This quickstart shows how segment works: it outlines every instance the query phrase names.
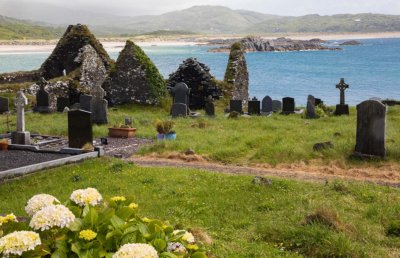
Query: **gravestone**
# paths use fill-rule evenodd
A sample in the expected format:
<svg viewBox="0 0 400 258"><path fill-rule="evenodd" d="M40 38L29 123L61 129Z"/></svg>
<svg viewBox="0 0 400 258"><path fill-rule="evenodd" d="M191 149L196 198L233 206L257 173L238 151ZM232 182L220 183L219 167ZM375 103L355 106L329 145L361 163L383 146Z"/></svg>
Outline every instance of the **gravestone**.
<svg viewBox="0 0 400 258"><path fill-rule="evenodd" d="M215 116L215 109L214 100L212 96L209 96L207 99L206 103L205 104L205 111L207 116Z"/></svg>
<svg viewBox="0 0 400 258"><path fill-rule="evenodd" d="M253 99L248 101L248 115L260 115L260 102L255 96Z"/></svg>
<svg viewBox="0 0 400 258"><path fill-rule="evenodd" d="M295 102L294 98L288 97L286 97L282 99L282 114L293 114L295 110Z"/></svg>
<svg viewBox="0 0 400 258"><path fill-rule="evenodd" d="M323 102L320 98L319 98L315 98L315 106L317 106L324 103Z"/></svg>
<svg viewBox="0 0 400 258"><path fill-rule="evenodd" d="M187 114L187 110L188 108L186 104L182 103L174 103L171 108L171 114L173 118L181 117L185 117L189 114Z"/></svg>
<svg viewBox="0 0 400 258"><path fill-rule="evenodd" d="M378 101L374 100L367 100L358 105L357 106L357 129L356 138L355 155L360 156L374 156L385 157L386 155L385 143L386 123L386 117L387 107L382 103Z"/></svg>
<svg viewBox="0 0 400 258"><path fill-rule="evenodd" d="M190 88L184 83L179 83L175 85L175 87L170 89L170 91L173 97L173 103L175 104L180 103L185 104L187 108L186 115L189 115L190 111L189 110L189 102ZM171 116L172 114L172 107L171 109Z"/></svg>
<svg viewBox="0 0 400 258"><path fill-rule="evenodd" d="M0 97L0 114L2 113L9 112L9 102L8 98Z"/></svg>
<svg viewBox="0 0 400 258"><path fill-rule="evenodd" d="M241 100L230 100L230 112L236 111L237 112L240 114L244 113L243 112L243 101Z"/></svg>
<svg viewBox="0 0 400 258"><path fill-rule="evenodd" d="M43 77L38 81L39 89L36 94L36 105L34 109L34 111L41 113L48 113L50 112L49 101L50 103L49 97L49 93L45 90L45 86L48 84L46 80Z"/></svg>
<svg viewBox="0 0 400 258"><path fill-rule="evenodd" d="M272 103L272 111L274 112L278 112L282 110L282 102L278 100L273 100Z"/></svg>
<svg viewBox="0 0 400 258"><path fill-rule="evenodd" d="M12 144L17 144L26 145L30 144L30 133L25 131L25 123L24 108L28 103L28 101L26 97L23 93L22 91L18 91L16 96L14 99L14 104L17 110L17 126L16 131L12 132L11 135L11 140Z"/></svg>
<svg viewBox="0 0 400 258"><path fill-rule="evenodd" d="M127 117L126 116L124 121L126 126L133 126L133 122L132 118Z"/></svg>
<svg viewBox="0 0 400 258"><path fill-rule="evenodd" d="M93 96L91 102L91 111L92 123L97 124L108 124L107 115L108 101L104 99L105 95L105 92L100 85L98 85L93 88L91 92L92 96Z"/></svg>
<svg viewBox="0 0 400 258"><path fill-rule="evenodd" d="M62 97L58 97L57 100L56 109L57 107L57 112L63 112L66 106L67 107L69 108L70 102L69 103L69 98Z"/></svg>
<svg viewBox="0 0 400 258"><path fill-rule="evenodd" d="M336 85L336 88L340 90L340 104L336 105L335 115L349 115L349 109L348 105L345 104L345 90L349 88L349 85L345 83L344 78L341 78L340 83Z"/></svg>
<svg viewBox="0 0 400 258"><path fill-rule="evenodd" d="M317 118L315 111L315 98L311 95L309 95L307 101L306 114L306 118L312 119Z"/></svg>
<svg viewBox="0 0 400 258"><path fill-rule="evenodd" d="M92 96L90 95L83 94L85 95L80 95L80 109L90 112L91 112L91 104Z"/></svg>
<svg viewBox="0 0 400 258"><path fill-rule="evenodd" d="M87 143L93 144L92 126L91 119L91 113L83 110L74 110L68 112L68 132L69 148L81 148Z"/></svg>
<svg viewBox="0 0 400 258"><path fill-rule="evenodd" d="M273 101L271 97L267 96L265 96L262 101L262 105L261 112L266 113L272 112L273 110Z"/></svg>

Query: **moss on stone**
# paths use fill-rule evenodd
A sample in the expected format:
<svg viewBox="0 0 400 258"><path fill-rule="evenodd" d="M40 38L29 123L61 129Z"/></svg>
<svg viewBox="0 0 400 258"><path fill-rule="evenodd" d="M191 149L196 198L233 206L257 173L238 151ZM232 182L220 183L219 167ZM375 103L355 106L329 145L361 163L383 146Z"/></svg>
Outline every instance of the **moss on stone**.
<svg viewBox="0 0 400 258"><path fill-rule="evenodd" d="M235 42L231 47L230 53L226 70L224 78L224 81L228 83L231 83L235 78L236 72L237 74L236 67L236 62L238 59L239 53L240 55L243 50L243 47L241 42Z"/></svg>
<svg viewBox="0 0 400 258"><path fill-rule="evenodd" d="M155 98L160 102L162 98L166 95L167 91L166 90L166 83L163 77L156 66L140 47L133 42L129 40L126 43L128 47L124 48L131 50L133 55L135 56L138 63L144 68L150 91Z"/></svg>

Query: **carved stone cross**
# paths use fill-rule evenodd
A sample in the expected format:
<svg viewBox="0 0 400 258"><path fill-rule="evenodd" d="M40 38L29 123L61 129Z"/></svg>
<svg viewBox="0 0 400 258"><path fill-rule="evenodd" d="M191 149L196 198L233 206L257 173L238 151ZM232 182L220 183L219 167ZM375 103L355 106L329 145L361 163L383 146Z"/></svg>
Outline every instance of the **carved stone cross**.
<svg viewBox="0 0 400 258"><path fill-rule="evenodd" d="M17 132L24 132L25 130L25 123L24 110L24 106L28 104L27 98L26 97L23 93L22 91L18 91L16 96L14 100L15 107L17 108Z"/></svg>
<svg viewBox="0 0 400 258"><path fill-rule="evenodd" d="M336 88L340 90L340 105L345 105L345 91L348 87L349 89L349 85L344 82L344 78L341 78L340 83L336 85Z"/></svg>

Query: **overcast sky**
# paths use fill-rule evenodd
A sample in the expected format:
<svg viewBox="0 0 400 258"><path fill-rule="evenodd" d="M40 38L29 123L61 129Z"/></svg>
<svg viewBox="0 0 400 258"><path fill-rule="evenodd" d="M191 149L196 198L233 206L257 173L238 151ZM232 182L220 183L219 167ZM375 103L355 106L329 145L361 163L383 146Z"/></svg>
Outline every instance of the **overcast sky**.
<svg viewBox="0 0 400 258"><path fill-rule="evenodd" d="M256 11L270 14L289 15L297 16L301 15L318 13L322 15L344 13L363 13L368 12L390 14L400 14L400 0L250 0L156 0L29 0L30 3L37 2L45 2L55 5L59 5L73 9L83 7L87 10L91 10L97 12L110 13L120 15L134 16L148 14L161 14L170 11L184 9L196 5L221 5L229 7L233 9L243 9Z"/></svg>

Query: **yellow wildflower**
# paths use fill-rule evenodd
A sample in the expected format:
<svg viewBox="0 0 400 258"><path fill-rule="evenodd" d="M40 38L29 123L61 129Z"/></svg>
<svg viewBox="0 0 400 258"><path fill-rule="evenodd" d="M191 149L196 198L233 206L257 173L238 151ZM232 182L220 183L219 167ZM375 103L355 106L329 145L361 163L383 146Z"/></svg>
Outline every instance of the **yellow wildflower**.
<svg viewBox="0 0 400 258"><path fill-rule="evenodd" d="M89 241L90 241L96 238L97 234L97 233L91 230L81 230L79 234L79 238Z"/></svg>
<svg viewBox="0 0 400 258"><path fill-rule="evenodd" d="M9 214L5 216L0 216L0 226L2 226L2 225L12 221L18 222L18 221L16 217L12 212L11 214Z"/></svg>
<svg viewBox="0 0 400 258"><path fill-rule="evenodd" d="M198 250L199 248L197 245L193 244L188 244L187 247L189 250Z"/></svg>
<svg viewBox="0 0 400 258"><path fill-rule="evenodd" d="M137 209L138 208L138 204L134 203L130 203L128 207L132 209Z"/></svg>
<svg viewBox="0 0 400 258"><path fill-rule="evenodd" d="M111 198L112 201L117 202L122 201L120 202L126 201L126 198L123 196L116 196Z"/></svg>

